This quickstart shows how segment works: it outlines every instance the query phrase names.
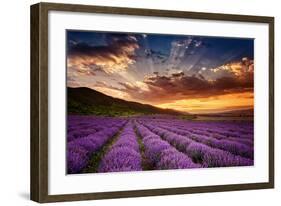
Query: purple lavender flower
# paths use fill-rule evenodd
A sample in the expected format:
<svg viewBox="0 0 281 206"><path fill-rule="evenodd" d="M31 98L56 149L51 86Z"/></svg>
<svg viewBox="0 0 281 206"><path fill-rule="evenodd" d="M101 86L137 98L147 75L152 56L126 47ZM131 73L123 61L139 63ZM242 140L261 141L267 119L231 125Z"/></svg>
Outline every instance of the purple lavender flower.
<svg viewBox="0 0 281 206"><path fill-rule="evenodd" d="M68 173L71 174L80 172L87 164L89 159L89 155L88 151L83 148L79 146L76 146L72 144L73 145L69 145L67 149L67 161Z"/></svg>
<svg viewBox="0 0 281 206"><path fill-rule="evenodd" d="M69 115L67 122L67 169L70 174L82 172L89 162L92 155L99 152L114 136L117 140L111 145L102 158L98 168L98 172L141 171L143 161L148 162L152 169L177 169L205 167L250 166L254 164L254 149L253 122L191 121L182 120L168 116L146 116L125 118L118 118L76 115ZM119 135L120 128L124 129Z"/></svg>
<svg viewBox="0 0 281 206"><path fill-rule="evenodd" d="M198 164L194 164L191 159L171 146L167 141L162 140L159 136L154 134L145 127L139 124L137 124L137 129L140 134L142 137L145 150L146 157L150 160L150 163L154 165L157 169L168 169L187 168L191 168L202 167Z"/></svg>
<svg viewBox="0 0 281 206"><path fill-rule="evenodd" d="M139 147L136 136L131 123L128 123L125 127L119 138L103 158L99 168L99 172L110 172L129 171L133 171L142 170L141 163L141 156L139 152Z"/></svg>
<svg viewBox="0 0 281 206"><path fill-rule="evenodd" d="M142 170L141 165L141 155L133 149L129 147L117 147L112 149L109 153L108 152L104 158L103 158L99 168L99 172L110 172L129 171L135 171Z"/></svg>
<svg viewBox="0 0 281 206"><path fill-rule="evenodd" d="M159 161L156 164L157 169L177 169L194 168L198 168L202 166L199 164L194 164L192 160L182 153L179 153L176 149L172 148L170 148L162 151L160 156L161 156Z"/></svg>

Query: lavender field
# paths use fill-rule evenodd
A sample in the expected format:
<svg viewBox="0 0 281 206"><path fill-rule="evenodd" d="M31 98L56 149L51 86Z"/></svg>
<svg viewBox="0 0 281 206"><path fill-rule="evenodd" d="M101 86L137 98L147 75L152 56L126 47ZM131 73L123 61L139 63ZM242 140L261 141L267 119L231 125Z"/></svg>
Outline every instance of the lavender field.
<svg viewBox="0 0 281 206"><path fill-rule="evenodd" d="M254 164L253 135L253 121L195 121L179 119L172 116L152 116L152 115L137 117L109 117L82 115L68 115L67 140L67 174L90 173L97 173L131 171L182 169L220 167L251 166Z"/></svg>

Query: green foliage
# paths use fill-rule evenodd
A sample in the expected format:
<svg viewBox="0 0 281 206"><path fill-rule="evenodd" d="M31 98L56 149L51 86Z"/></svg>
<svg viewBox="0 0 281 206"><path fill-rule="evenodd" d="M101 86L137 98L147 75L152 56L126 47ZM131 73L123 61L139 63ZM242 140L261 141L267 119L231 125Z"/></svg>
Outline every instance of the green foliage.
<svg viewBox="0 0 281 206"><path fill-rule="evenodd" d="M137 131L135 127L134 126L134 130L137 137L137 142L138 142L141 155L142 159L142 169L146 171L147 170L153 170L153 166L147 157L145 153L145 147L140 136Z"/></svg>
<svg viewBox="0 0 281 206"><path fill-rule="evenodd" d="M92 115L111 116L109 117L122 116L131 116L145 114L149 114L149 112L145 111L138 111L113 103L110 105L102 106L104 105L98 105L94 106L92 105L88 105L71 100L68 100L68 113L71 114L77 114Z"/></svg>

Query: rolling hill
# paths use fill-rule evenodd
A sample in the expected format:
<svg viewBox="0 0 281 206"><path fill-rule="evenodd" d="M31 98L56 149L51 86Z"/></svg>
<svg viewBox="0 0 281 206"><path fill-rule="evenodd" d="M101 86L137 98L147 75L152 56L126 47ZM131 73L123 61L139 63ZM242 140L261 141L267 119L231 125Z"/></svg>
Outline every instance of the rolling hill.
<svg viewBox="0 0 281 206"><path fill-rule="evenodd" d="M176 115L187 115L189 114L169 109L162 109L151 105L134 102L127 101L109 96L95 90L89 88L83 87L77 88L73 88L67 87L67 102L68 114L84 114L88 115L92 114L95 115L116 116L120 116L143 115L155 114Z"/></svg>

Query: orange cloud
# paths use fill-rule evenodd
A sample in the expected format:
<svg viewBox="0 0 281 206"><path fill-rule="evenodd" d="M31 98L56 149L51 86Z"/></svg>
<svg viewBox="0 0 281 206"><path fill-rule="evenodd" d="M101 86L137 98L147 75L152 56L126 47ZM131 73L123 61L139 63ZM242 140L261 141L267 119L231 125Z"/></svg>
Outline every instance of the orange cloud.
<svg viewBox="0 0 281 206"><path fill-rule="evenodd" d="M96 86L102 87L103 91L107 91L109 95L116 94L120 94L117 96L121 98L120 91L125 99L130 100L157 105L178 107L177 106L182 100L184 104L188 101L198 106L202 105L195 103L199 100L204 100L208 101L214 97L220 97L224 94L224 97L232 98L231 94L237 94L231 103L236 102L238 107L239 103L235 98L240 99L238 94L242 94L242 100L245 93L253 93L253 89L254 81L253 77L252 62L250 64L246 63L244 58L241 63L231 63L226 66L223 74L219 75L213 79L208 79L204 77L204 74L191 75L187 75L183 72L175 72L168 75L160 75L157 71L151 75L145 75L143 81L120 82L118 87L105 84L96 84ZM221 103L221 108L224 101L219 102L215 101L212 103L217 104ZM217 69L221 70L225 68L222 66ZM245 106L243 102L241 102L241 106ZM177 105L171 104L176 101ZM218 108L218 104L214 107ZM230 73L225 73L226 70ZM211 109L212 104L209 104Z"/></svg>
<svg viewBox="0 0 281 206"><path fill-rule="evenodd" d="M70 68L75 68L79 72L91 71L93 68L102 70L107 73L114 73L124 71L128 68L129 65L135 63L134 57L135 51L139 46L135 37L127 35L121 36L123 37L117 36L118 37L113 37L108 41L108 45L104 46L92 46L85 43L80 43L73 45L69 49L67 59L67 66Z"/></svg>
<svg viewBox="0 0 281 206"><path fill-rule="evenodd" d="M217 68L217 72L224 70L224 73L213 79L209 79L205 78L204 74L191 75L187 75L183 72L178 72L167 75L160 75L156 73L152 75L146 75L141 86L134 83L127 83L121 82L119 83L123 88L116 88L129 94L131 98L138 101L156 104L161 104L173 101L175 100L204 98L228 94L237 93L252 92L254 83L252 66L253 68L253 64L247 65L243 63L234 63L222 66Z"/></svg>
<svg viewBox="0 0 281 206"><path fill-rule="evenodd" d="M204 72L193 75L188 75L181 71L179 71L163 75L158 72L154 72L153 74L144 76L143 81L125 81L115 82L114 87L108 82L97 82L93 85L91 85L92 88L111 96L131 101L134 101L151 104L164 108L169 108L194 113L201 113L218 112L241 109L253 108L254 100L254 61L244 57L240 62L233 62L208 71L209 72L217 73L210 80L208 74L203 73L208 69L204 69Z"/></svg>
<svg viewBox="0 0 281 206"><path fill-rule="evenodd" d="M254 61L249 59L246 57L245 56L242 60L242 61L233 62L226 64L223 65L216 68L211 69L212 72L217 73L221 72L223 71L228 72L235 75L236 76L240 78L245 78L245 75L252 75L254 71Z"/></svg>

